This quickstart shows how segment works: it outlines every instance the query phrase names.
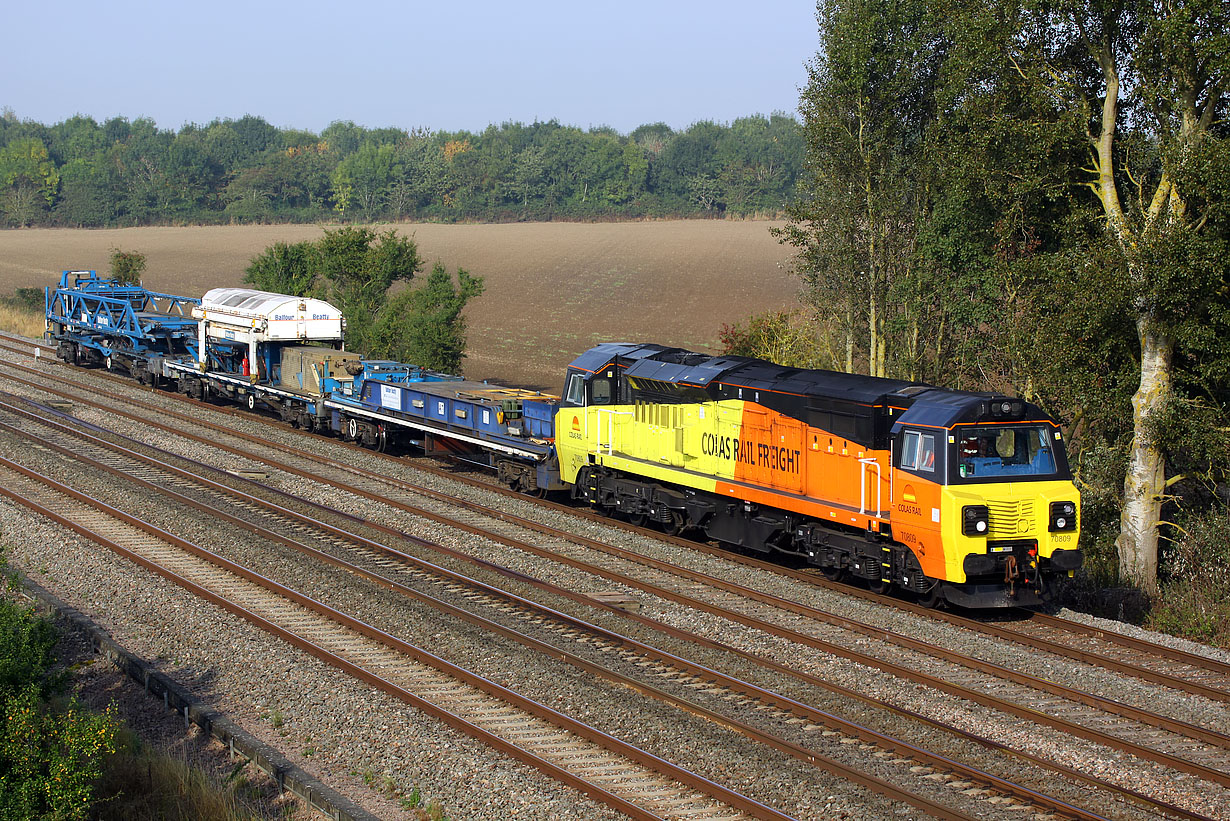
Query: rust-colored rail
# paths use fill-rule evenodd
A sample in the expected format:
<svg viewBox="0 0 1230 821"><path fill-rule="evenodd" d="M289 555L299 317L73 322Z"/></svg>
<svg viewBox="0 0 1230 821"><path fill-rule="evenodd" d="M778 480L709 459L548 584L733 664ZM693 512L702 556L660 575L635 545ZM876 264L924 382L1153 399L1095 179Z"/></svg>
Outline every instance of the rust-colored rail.
<svg viewBox="0 0 1230 821"><path fill-rule="evenodd" d="M552 724L713 798L752 817L776 821L791 821L787 815L528 698L369 625L116 508L1 456L0 465L132 526L289 601L313 611L350 630L382 644ZM482 728L325 649L102 535L85 527L0 484L0 494L60 524L130 560L361 681L411 705L634 818L655 821L659 817L609 791L516 746ZM971 817L936 806L940 817L972 821Z"/></svg>
<svg viewBox="0 0 1230 821"><path fill-rule="evenodd" d="M88 438L100 445L115 450L124 450L129 455L142 460L148 463L157 463L161 468L166 469L177 474L185 476L199 482L204 482L212 485L217 483L211 483L196 475L165 464L131 451L127 451L113 443L98 439L73 428L70 428L60 423L44 419L21 409L10 406L11 410L36 419L39 419L47 424L57 427L64 431L84 438ZM1199 818L1199 816L1176 807L1171 806L1154 800L1130 790L1125 790L1095 779L1090 779L1082 774L1062 768L1056 768L1053 764L1031 756L1025 755L1026 758L1042 765L1056 769L1074 777L1082 779L1100 788L1113 790L1133 799L1146 801L1152 804L1160 810L1172 812L1186 817ZM958 731L922 717L907 713L891 706L881 704L878 706L886 706L910 717L918 719L951 732L955 732L973 740L993 748L1002 749L1015 755L1023 755L1016 751L1012 751L994 742L969 734ZM432 547L438 550L445 550L451 554L471 561L475 560L464 554L459 554L431 543L406 534L402 534L389 528L384 528L373 523L367 522L365 524L370 527L377 527L394 535L409 539L417 543ZM293 516L302 520L310 522L316 526L334 532L347 538L356 539L362 539L352 534L347 534L343 531L336 531L332 528L327 526L323 526L313 520L308 519L283 508L278 508L282 514ZM594 605L593 601L577 594L571 594L567 591L562 591L557 588L551 591L563 595L569 595L578 601L582 601L587 604ZM821 680L811 678L811 682L835 690L835 686ZM885 743L881 740L867 738L875 743L881 743L882 746L886 746L890 749L897 749L906 752L900 748L894 748L891 742ZM981 782L986 783L986 779L981 777L974 773L966 772L965 776ZM800 713L796 711L796 713L817 721L822 721L821 718L814 714L809 715L806 711ZM221 485L217 485L218 488L232 494L239 494L239 492L227 487ZM689 634L682 635L690 640L703 642L704 640ZM523 581L528 580L518 574L512 574L510 571L504 570L506 575L513 575ZM784 669L782 671L799 677L803 677L806 675ZM849 693L848 694L866 701L873 701L859 694ZM268 506L269 502L261 502L254 497L250 497L250 500ZM655 629L663 629L663 625L650 622ZM355 517L333 511L335 515L342 515L347 517L345 518L355 519ZM947 769L951 769L947 763L941 764L938 760L934 762ZM912 755L922 760L925 760L922 756L912 752L906 753ZM1045 804L1046 802L1035 798L1031 799L1037 803ZM1065 808L1055 808L1069 815L1069 811ZM708 677L711 671L705 670L699 671ZM545 583L535 582L539 587L546 587ZM1008 791L1003 785L997 785L1000 790ZM510 595L499 590L498 595L510 596ZM186 461L191 461L181 457L177 456L174 458ZM857 732L849 728L845 728L845 732ZM465 583L479 584L468 579ZM241 522L241 526L250 527L252 526ZM73 453L67 449L62 449L66 453ZM73 420L75 423L80 424L80 420ZM280 491L274 491L282 495L289 495L284 494ZM496 567L487 563L483 563L490 567ZM112 432L112 436L121 436ZM141 444L145 447L149 448L152 446ZM52 444L51 446L60 449L59 447ZM273 489L265 488L267 492ZM421 560L410 559L416 562ZM722 648L729 651L731 648ZM208 468L211 470L218 470L214 468ZM630 616L635 614L622 614ZM401 557L405 554L397 554ZM757 661L764 663L762 659ZM321 506L310 503L317 507Z"/></svg>
<svg viewBox="0 0 1230 821"><path fill-rule="evenodd" d="M803 718L981 784L999 792L1071 818L1098 821L1103 816L863 726L654 647L410 556L397 550L166 463L49 420L39 421L132 459L234 497L245 504L266 508L275 514L318 529L380 555L389 556L450 581L461 584L629 649L707 682L711 682ZM846 779L934 814L935 804L917 802L913 794L805 748L657 688L599 666L569 652L418 591L227 512L88 457L48 440L40 440L43 446L74 457L82 463L120 477L182 505L196 509L408 597L419 600L443 612L509 638L547 656L559 658L594 675L641 692L732 729L752 739ZM1201 817L1177 807L1095 781L1091 785L1116 790L1159 809L1195 819ZM0 422L0 428L14 435L35 438L30 432ZM0 408L10 412L22 412L1 401ZM336 516L342 513L327 507L323 509Z"/></svg>
<svg viewBox="0 0 1230 821"><path fill-rule="evenodd" d="M598 573L612 580L638 587L672 600L749 624L886 671L1024 718L1046 724L1082 737L1230 786L1230 776L1225 773L1055 717L1045 715L946 681L805 636L787 635L774 626L758 620L751 620L685 596L607 571L597 570L581 563L573 563L579 568ZM1228 739L1222 734L1097 697L1071 691L1027 675L956 655L919 641L898 636L878 628L734 585L695 574L698 580L799 614L829 622L878 638L970 666L993 675L1000 675L1011 680L1141 721L1224 747ZM416 493L432 493L400 480L383 476L297 449L286 449L296 455L405 488ZM652 566L654 561L643 556L557 532L560 536ZM320 481L330 481L316 475L262 456L231 450L282 469ZM512 521L541 532L550 532L550 528L484 507L483 512L505 521ZM165 428L183 436L190 435L119 409L106 409L147 424ZM557 561L574 562L563 557L520 543L515 546L545 555ZM230 435L260 443L259 438L220 426L214 426ZM425 515L425 511L388 500L380 499L419 515ZM686 576L688 571L658 562L661 568ZM362 489L346 488L375 500L381 498ZM131 400L101 391L105 395L122 402ZM170 412L200 426L202 421ZM57 393L54 389L31 383L35 387ZM218 443L197 438L218 448ZM39 371L22 368L41 375Z"/></svg>

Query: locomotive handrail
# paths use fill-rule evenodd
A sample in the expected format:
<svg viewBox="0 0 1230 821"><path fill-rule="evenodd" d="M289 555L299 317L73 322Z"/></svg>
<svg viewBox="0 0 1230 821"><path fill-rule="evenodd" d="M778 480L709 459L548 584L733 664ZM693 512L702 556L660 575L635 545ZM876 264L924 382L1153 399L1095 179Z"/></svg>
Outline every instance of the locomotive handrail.
<svg viewBox="0 0 1230 821"><path fill-rule="evenodd" d="M882 501L882 479L878 460L872 456L858 459L861 465L860 474L860 514L866 514L866 481L867 465L874 466L877 485L877 503L875 512L878 517L883 514Z"/></svg>
<svg viewBox="0 0 1230 821"><path fill-rule="evenodd" d="M608 414L607 427L607 441L605 445L600 441L596 444L599 449L606 447L606 455L613 455L614 421L614 416L632 416L635 414L630 411L617 411L604 408L596 408L598 414Z"/></svg>

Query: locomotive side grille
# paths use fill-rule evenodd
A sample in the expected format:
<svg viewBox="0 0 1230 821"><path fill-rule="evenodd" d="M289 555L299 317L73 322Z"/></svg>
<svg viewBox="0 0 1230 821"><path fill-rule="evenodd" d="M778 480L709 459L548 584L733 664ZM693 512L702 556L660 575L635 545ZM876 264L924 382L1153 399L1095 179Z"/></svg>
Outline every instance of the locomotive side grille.
<svg viewBox="0 0 1230 821"><path fill-rule="evenodd" d="M986 503L989 510L989 526L988 539L1010 539L1033 534L1035 527L1033 500L1000 500L988 499Z"/></svg>

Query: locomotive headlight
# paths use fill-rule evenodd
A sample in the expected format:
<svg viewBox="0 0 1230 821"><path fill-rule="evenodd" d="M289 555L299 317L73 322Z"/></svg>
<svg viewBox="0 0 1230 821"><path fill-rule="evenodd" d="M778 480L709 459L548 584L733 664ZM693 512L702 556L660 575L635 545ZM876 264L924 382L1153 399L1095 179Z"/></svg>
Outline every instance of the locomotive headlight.
<svg viewBox="0 0 1230 821"><path fill-rule="evenodd" d="M985 536L989 529L989 509L982 505L969 505L962 508L962 532L968 536Z"/></svg>
<svg viewBox="0 0 1230 821"><path fill-rule="evenodd" d="M1050 531L1070 531L1076 528L1077 520L1075 503L1068 501L1050 503Z"/></svg>

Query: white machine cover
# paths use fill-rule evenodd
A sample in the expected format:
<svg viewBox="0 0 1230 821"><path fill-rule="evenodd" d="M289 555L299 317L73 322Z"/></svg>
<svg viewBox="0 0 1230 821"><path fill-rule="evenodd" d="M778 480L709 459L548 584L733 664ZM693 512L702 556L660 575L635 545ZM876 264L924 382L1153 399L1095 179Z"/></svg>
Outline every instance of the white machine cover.
<svg viewBox="0 0 1230 821"><path fill-rule="evenodd" d="M206 293L199 308L194 308L193 315L206 321L207 325L221 325L245 329L259 339L337 340L342 338L344 325L341 313L336 307L322 300L239 288L215 288ZM209 336L222 335L210 327L207 332Z"/></svg>

